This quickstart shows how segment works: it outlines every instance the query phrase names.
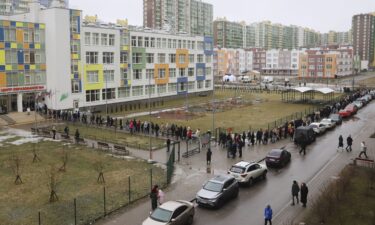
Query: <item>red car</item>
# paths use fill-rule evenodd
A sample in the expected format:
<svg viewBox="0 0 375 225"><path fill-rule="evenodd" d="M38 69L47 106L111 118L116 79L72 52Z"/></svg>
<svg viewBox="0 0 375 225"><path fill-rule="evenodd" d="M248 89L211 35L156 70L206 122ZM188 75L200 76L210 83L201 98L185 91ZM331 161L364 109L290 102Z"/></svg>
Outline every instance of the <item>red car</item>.
<svg viewBox="0 0 375 225"><path fill-rule="evenodd" d="M357 108L354 104L350 104L346 106L345 109L339 111L339 115L343 118L345 118L355 114L356 113L358 109Z"/></svg>

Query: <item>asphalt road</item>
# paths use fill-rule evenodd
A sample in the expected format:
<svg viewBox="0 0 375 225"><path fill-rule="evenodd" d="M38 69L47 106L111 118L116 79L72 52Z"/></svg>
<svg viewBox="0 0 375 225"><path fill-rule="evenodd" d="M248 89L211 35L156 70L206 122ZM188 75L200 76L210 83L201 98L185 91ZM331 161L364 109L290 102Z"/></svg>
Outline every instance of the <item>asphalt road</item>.
<svg viewBox="0 0 375 225"><path fill-rule="evenodd" d="M229 202L220 209L216 210L208 209L197 207L194 225L226 225L230 224L243 225L252 225L263 224L263 211L266 204L271 204L276 216L285 207L290 204L291 186L293 180L307 183L317 175L321 173L322 169L331 163L333 158L337 157L337 154L348 154L347 159L356 157L359 151L359 145L362 140L358 137L366 137L370 136L362 131L372 125L367 121L372 121L375 116L375 101L360 110L356 116L344 122L333 130L318 138L316 142L308 147L306 156L300 155L295 147L289 149L292 154L292 162L285 168L278 170L270 170L266 181L261 181L250 187L241 187L239 197ZM346 143L346 138L350 133L354 140L352 153L342 152L337 152L338 137L342 133Z"/></svg>

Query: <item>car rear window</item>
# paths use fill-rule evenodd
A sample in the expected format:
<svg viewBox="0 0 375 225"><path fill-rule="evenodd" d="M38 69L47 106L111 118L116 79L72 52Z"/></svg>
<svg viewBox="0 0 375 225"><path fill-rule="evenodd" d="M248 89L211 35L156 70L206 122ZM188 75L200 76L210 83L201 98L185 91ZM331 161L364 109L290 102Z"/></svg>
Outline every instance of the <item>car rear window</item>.
<svg viewBox="0 0 375 225"><path fill-rule="evenodd" d="M222 189L223 185L221 184L209 181L203 186L205 187L202 187L206 190L207 190L215 192L220 192Z"/></svg>
<svg viewBox="0 0 375 225"><path fill-rule="evenodd" d="M245 168L242 167L232 166L230 170L231 172L236 173L242 173L240 174L244 173L245 169Z"/></svg>
<svg viewBox="0 0 375 225"><path fill-rule="evenodd" d="M282 151L271 151L269 154L269 156L276 157L280 156L281 152Z"/></svg>

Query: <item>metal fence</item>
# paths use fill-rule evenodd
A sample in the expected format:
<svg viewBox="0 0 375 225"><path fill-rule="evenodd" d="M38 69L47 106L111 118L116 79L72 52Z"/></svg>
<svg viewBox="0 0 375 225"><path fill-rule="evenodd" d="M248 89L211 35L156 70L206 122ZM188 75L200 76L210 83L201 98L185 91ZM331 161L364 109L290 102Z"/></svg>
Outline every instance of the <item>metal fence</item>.
<svg viewBox="0 0 375 225"><path fill-rule="evenodd" d="M148 196L153 185L158 184L160 188L165 188L171 180L173 175L174 163L174 151L172 151L170 158L167 164L167 171L159 170L159 172L154 171L153 169L147 170L141 173L126 177L115 186L98 184L96 189L90 190L90 194L82 195L78 195L74 198L64 199L63 189L59 194L61 198L60 200L54 203L47 203L35 213L35 217L29 216L27 224L50 225L81 225L91 224L100 219L140 199ZM13 224L18 224L15 220Z"/></svg>

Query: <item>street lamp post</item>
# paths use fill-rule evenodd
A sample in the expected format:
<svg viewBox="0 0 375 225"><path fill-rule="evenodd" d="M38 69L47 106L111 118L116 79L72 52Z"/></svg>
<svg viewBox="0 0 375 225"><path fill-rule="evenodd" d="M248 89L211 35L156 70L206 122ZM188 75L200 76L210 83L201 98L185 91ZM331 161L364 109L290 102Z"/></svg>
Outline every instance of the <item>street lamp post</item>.
<svg viewBox="0 0 375 225"><path fill-rule="evenodd" d="M153 162L153 157L152 146L151 129L151 74L149 74L148 81L149 79L148 92L149 96L148 100L149 112L149 122L148 126L149 136L149 162Z"/></svg>

